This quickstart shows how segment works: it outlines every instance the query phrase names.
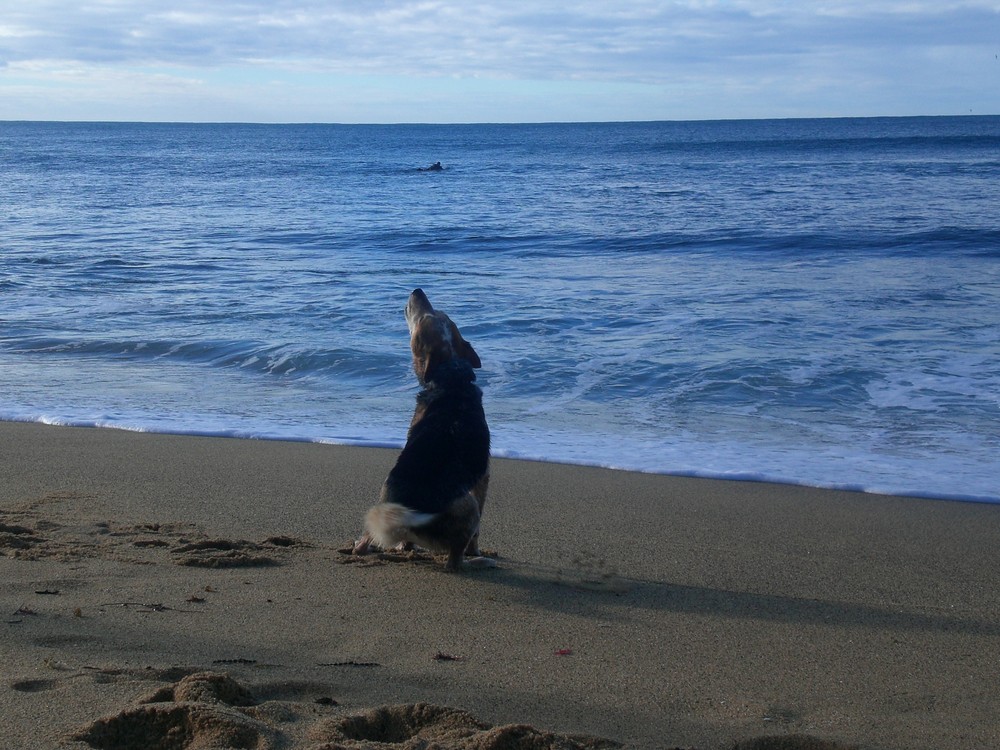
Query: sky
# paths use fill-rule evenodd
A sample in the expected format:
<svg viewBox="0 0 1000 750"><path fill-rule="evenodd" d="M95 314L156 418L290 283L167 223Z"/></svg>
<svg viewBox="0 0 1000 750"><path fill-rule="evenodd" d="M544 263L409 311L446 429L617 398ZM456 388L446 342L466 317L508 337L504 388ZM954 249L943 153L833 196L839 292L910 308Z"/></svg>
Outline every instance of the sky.
<svg viewBox="0 0 1000 750"><path fill-rule="evenodd" d="M567 0L0 0L0 120L69 120L227 122L431 123L668 120L805 117L1000 114L1000 0Z"/></svg>

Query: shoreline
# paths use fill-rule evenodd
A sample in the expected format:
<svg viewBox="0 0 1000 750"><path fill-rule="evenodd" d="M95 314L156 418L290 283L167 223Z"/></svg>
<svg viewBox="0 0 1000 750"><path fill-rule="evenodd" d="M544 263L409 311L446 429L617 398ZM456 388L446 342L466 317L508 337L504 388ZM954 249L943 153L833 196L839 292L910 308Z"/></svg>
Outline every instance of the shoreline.
<svg viewBox="0 0 1000 750"><path fill-rule="evenodd" d="M608 738L632 747L727 748L754 737L807 735L845 747L885 748L983 747L1000 743L1000 695L991 689L1000 657L1000 600L992 563L1000 546L1000 509L989 506L754 482L695 478L496 458L483 527L483 547L499 554L498 570L448 575L430 560L352 559L339 550L357 533L397 450L301 442L245 440L0 422L0 605L3 609L5 679L0 685L0 709L9 741L26 750L66 745L68 735L104 717L135 716L137 701L202 670L225 673L255 696L257 706L241 714L304 748L323 722L381 706L422 702L461 709L492 725L527 724L547 732Z"/></svg>
<svg viewBox="0 0 1000 750"><path fill-rule="evenodd" d="M801 488L848 492L888 497L904 497L947 502L987 504L1000 504L1000 495L984 495L969 493L947 493L872 489L856 482L834 483L810 483L800 480L750 472L714 472L695 469L683 470L661 470L637 468L613 463L600 463L581 460L557 459L510 450L491 451L491 458L575 467L599 469L667 477L758 483ZM401 450L404 440L397 441L355 438L330 438L283 435L279 433L253 432L242 430L207 430L157 429L119 424L68 420L49 420L32 418L0 417L0 424L5 422L85 429L114 430L140 434L167 435L181 437L212 438L271 442L316 444L352 448Z"/></svg>

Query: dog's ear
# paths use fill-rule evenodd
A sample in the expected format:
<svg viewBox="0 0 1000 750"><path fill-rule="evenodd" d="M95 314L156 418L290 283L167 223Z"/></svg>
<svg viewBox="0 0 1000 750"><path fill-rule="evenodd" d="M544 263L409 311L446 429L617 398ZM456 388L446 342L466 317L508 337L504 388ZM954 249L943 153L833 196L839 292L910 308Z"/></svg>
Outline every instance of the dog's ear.
<svg viewBox="0 0 1000 750"><path fill-rule="evenodd" d="M463 358L474 368L481 368L481 361L478 355L470 343L464 339L456 325L449 319L450 328L453 345L454 355Z"/></svg>
<svg viewBox="0 0 1000 750"><path fill-rule="evenodd" d="M482 365L479 356L470 343L463 339L462 338L460 346L461 350L460 355L469 362L473 368L481 368Z"/></svg>

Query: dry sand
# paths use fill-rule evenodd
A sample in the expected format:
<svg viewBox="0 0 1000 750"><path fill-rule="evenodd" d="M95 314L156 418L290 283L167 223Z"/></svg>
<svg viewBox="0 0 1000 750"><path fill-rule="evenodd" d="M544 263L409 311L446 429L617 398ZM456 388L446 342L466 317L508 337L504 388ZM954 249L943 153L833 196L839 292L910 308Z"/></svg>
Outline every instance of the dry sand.
<svg viewBox="0 0 1000 750"><path fill-rule="evenodd" d="M1000 507L836 492L754 483L685 479L518 461L496 460L481 542L499 556L499 569L450 574L426 555L353 557L339 550L355 536L396 451L0 423L0 748L463 748L485 750L610 747L599 738L639 748L989 748L1000 747Z"/></svg>

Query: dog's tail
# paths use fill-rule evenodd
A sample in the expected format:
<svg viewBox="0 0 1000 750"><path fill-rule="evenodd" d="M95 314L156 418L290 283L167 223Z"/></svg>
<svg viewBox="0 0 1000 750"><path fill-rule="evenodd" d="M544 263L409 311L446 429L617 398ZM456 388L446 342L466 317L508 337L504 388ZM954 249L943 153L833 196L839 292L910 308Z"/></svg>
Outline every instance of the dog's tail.
<svg viewBox="0 0 1000 750"><path fill-rule="evenodd" d="M401 542L414 540L413 530L430 522L436 518L436 514L422 513L418 512L399 504L384 502L377 504L369 510L366 516L365 525L373 540L380 546L386 549L390 548Z"/></svg>

